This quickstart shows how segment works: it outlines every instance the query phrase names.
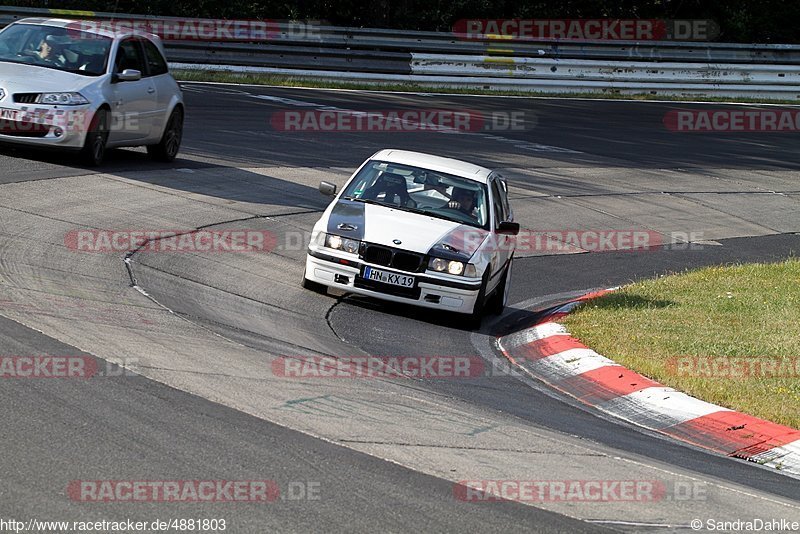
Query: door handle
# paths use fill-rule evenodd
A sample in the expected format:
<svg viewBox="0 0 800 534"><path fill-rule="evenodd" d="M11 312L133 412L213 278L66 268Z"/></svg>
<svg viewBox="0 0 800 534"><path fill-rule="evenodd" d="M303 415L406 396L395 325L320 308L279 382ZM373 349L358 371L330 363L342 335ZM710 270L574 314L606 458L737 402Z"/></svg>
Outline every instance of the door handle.
<svg viewBox="0 0 800 534"><path fill-rule="evenodd" d="M150 87L147 89L147 93L150 94L151 94L155 93L155 89L154 87Z"/></svg>

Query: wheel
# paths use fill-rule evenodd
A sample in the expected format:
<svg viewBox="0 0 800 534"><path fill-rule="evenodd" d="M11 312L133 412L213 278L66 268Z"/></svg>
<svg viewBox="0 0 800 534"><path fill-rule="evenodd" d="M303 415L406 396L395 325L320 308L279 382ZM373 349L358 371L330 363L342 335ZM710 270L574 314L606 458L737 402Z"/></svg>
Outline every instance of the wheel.
<svg viewBox="0 0 800 534"><path fill-rule="evenodd" d="M166 126L159 144L147 146L147 150L152 159L163 162L171 162L177 157L182 139L183 125L183 113L180 108L176 108L171 114L167 122Z"/></svg>
<svg viewBox="0 0 800 534"><path fill-rule="evenodd" d="M103 161L109 135L108 120L108 111L104 109L100 109L95 114L90 124L81 154L81 158L85 164L95 167L101 165Z"/></svg>
<svg viewBox="0 0 800 534"><path fill-rule="evenodd" d="M507 306L509 294L511 274L513 262L513 257L511 257L500 282L499 282L492 295L487 306L487 312L493 315L498 315L502 313L503 309Z"/></svg>
<svg viewBox="0 0 800 534"><path fill-rule="evenodd" d="M483 278L480 290L476 299L472 312L467 315L467 326L471 329L475 330L480 328L484 314L486 302L486 289L488 282L488 269Z"/></svg>
<svg viewBox="0 0 800 534"><path fill-rule="evenodd" d="M305 289L310 290L317 293L323 294L327 294L327 287L323 284L307 279L305 270L304 270L302 282L302 287Z"/></svg>

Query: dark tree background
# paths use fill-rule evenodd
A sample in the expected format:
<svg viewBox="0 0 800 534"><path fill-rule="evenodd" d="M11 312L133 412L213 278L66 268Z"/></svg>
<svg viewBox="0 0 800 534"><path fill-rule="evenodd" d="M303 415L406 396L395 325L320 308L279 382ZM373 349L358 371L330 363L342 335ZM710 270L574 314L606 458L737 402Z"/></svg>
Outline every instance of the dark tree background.
<svg viewBox="0 0 800 534"><path fill-rule="evenodd" d="M0 5L78 9L121 13L169 16L239 19L253 18L266 19L304 19L325 20L335 25L363 27L376 27L417 30L449 31L456 20L464 18L647 18L674 19L713 19L721 28L717 41L751 43L800 43L800 0L571 0L456 0L448 2L439 0L242 0L0 0Z"/></svg>

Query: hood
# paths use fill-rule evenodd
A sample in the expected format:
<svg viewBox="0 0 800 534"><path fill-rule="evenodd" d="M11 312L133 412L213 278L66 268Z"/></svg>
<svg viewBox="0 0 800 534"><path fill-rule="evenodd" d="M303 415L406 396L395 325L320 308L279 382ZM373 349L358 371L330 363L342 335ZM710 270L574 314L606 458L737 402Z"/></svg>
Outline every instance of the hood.
<svg viewBox="0 0 800 534"><path fill-rule="evenodd" d="M4 62L0 62L0 88L4 89L8 95L15 93L52 92L71 92L80 90L101 77L86 76L44 67Z"/></svg>
<svg viewBox="0 0 800 534"><path fill-rule="evenodd" d="M340 200L332 209L329 216L327 228L328 232L394 248L398 248L424 254L435 253L439 256L465 260L469 259L489 233L484 230L450 221L382 206L344 200ZM394 242L399 239L400 244Z"/></svg>

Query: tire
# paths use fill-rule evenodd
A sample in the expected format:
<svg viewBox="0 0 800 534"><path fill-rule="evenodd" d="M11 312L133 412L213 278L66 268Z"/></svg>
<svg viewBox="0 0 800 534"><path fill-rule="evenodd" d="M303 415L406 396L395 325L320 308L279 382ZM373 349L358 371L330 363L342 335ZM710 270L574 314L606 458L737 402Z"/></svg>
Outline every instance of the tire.
<svg viewBox="0 0 800 534"><path fill-rule="evenodd" d="M323 284L307 279L305 275L306 273L304 269L302 284L303 288L320 294L327 295L327 287Z"/></svg>
<svg viewBox="0 0 800 534"><path fill-rule="evenodd" d="M104 159L109 134L108 119L108 110L100 108L95 114L91 121L89 130L87 133L83 148L81 152L81 158L84 163L89 166L94 167L100 166Z"/></svg>
<svg viewBox="0 0 800 534"><path fill-rule="evenodd" d="M513 257L511 257L500 282L494 291L487 306L487 313L494 315L500 315L507 305L510 286L510 281L513 262Z"/></svg>
<svg viewBox="0 0 800 534"><path fill-rule="evenodd" d="M183 131L183 112L181 108L177 108L173 110L168 119L160 141L157 145L151 145L147 146L148 153L153 160L163 162L173 162L179 152Z"/></svg>
<svg viewBox="0 0 800 534"><path fill-rule="evenodd" d="M488 283L488 270L483 279L482 284L479 292L472 312L467 315L467 326L472 330L476 330L481 327L482 321L484 315L486 302L486 290Z"/></svg>

